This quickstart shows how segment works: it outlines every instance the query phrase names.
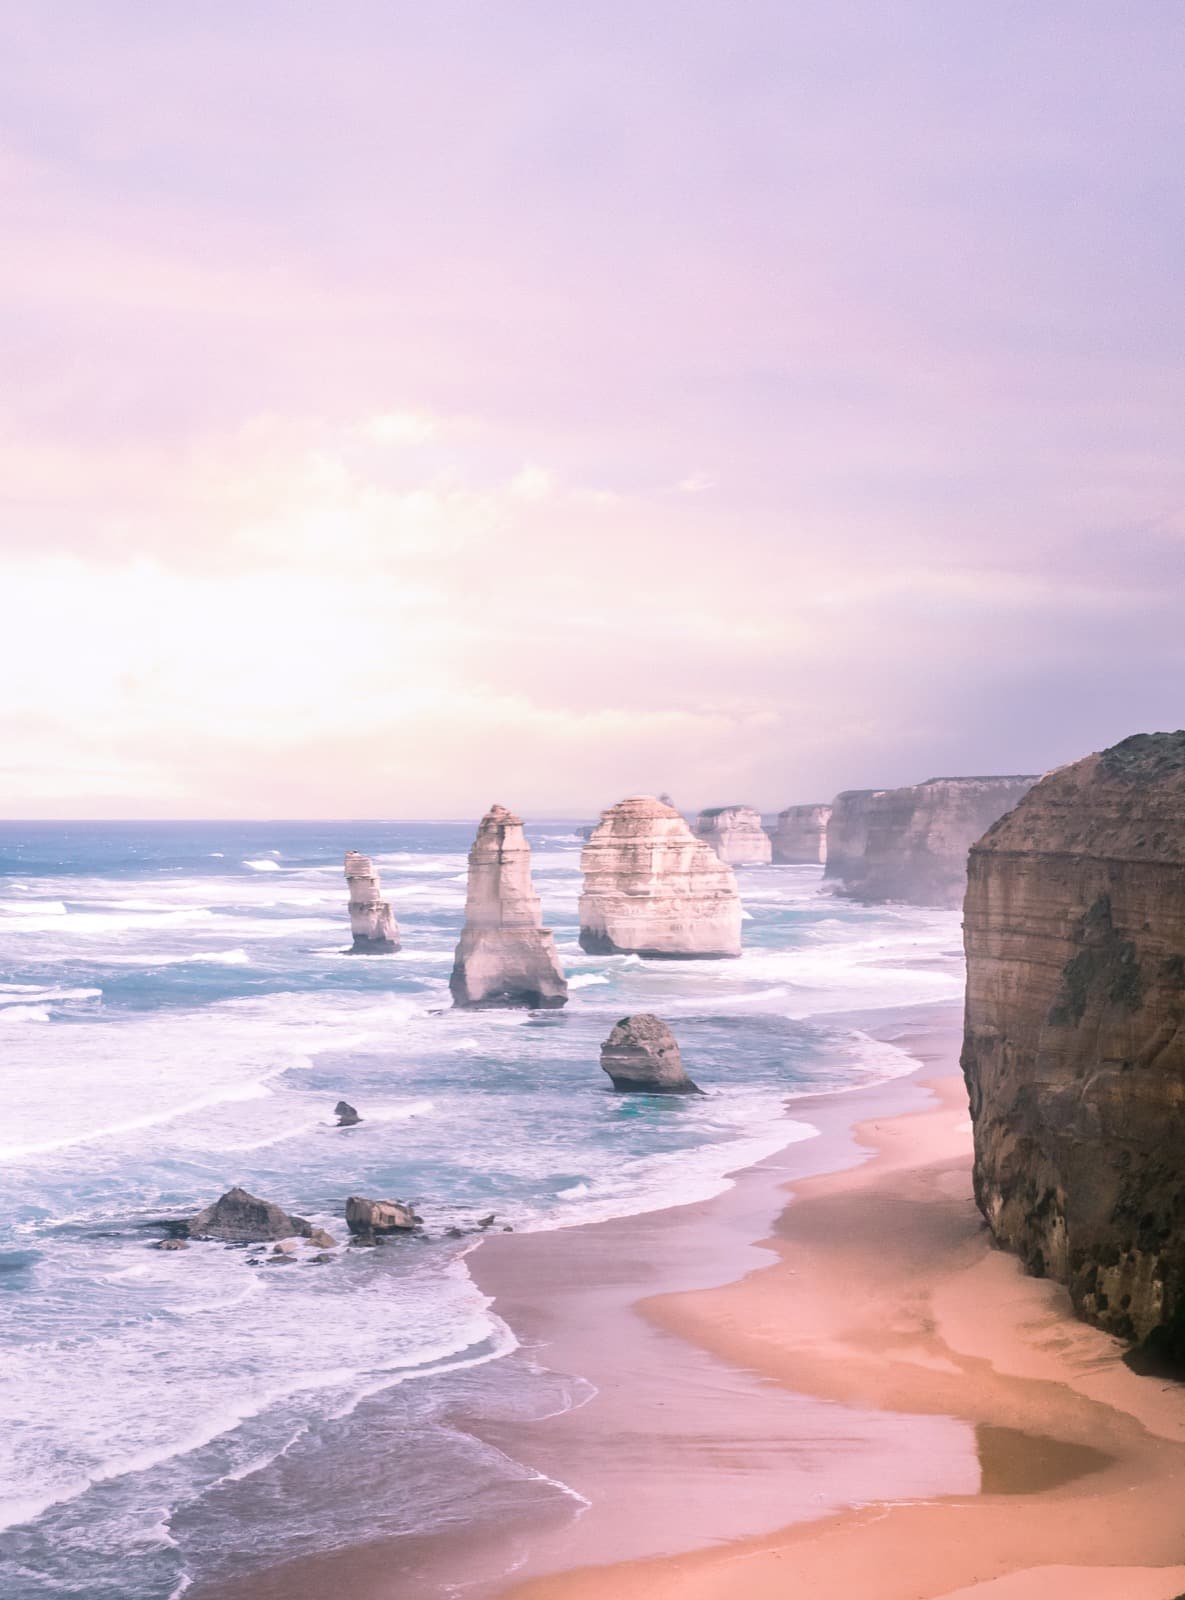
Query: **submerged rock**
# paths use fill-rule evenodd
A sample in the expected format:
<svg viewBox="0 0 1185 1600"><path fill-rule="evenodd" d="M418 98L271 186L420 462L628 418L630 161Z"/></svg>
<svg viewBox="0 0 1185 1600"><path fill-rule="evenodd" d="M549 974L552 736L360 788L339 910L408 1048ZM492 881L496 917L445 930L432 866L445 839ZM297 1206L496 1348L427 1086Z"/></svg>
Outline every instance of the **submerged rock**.
<svg viewBox="0 0 1185 1600"><path fill-rule="evenodd" d="M1125 1339L1145 1341L1178 1362L1185 1361L1185 732L1138 736L1046 776L972 848L964 916L967 969L966 1027L962 1059L975 1133L975 1197L997 1241L1018 1254L1028 1271L1065 1282L1077 1314Z"/></svg>
<svg viewBox="0 0 1185 1600"><path fill-rule="evenodd" d="M710 844L720 859L731 866L769 864L772 858L771 841L763 826L760 811L744 804L702 810L697 817L695 834Z"/></svg>
<svg viewBox="0 0 1185 1600"><path fill-rule="evenodd" d="M606 810L581 854L584 886L580 901L580 945L586 951L599 954L628 953L667 958L738 957L741 947L741 906L733 870L701 839L696 838L679 812L652 796L633 796Z"/></svg>
<svg viewBox="0 0 1185 1600"><path fill-rule="evenodd" d="M380 881L370 857L351 850L345 857L345 874L349 888L349 910L351 930L353 938L352 953L395 953L401 948L398 928L389 904L381 899Z"/></svg>
<svg viewBox="0 0 1185 1600"><path fill-rule="evenodd" d="M668 1026L654 1014L637 1014L620 1019L614 1026L601 1048L601 1065L617 1090L649 1093L701 1093L685 1071L676 1039Z"/></svg>
<svg viewBox="0 0 1185 1600"><path fill-rule="evenodd" d="M187 1240L175 1237L169 1237L158 1241L154 1244L153 1248L164 1251L178 1251L188 1249L189 1245Z"/></svg>
<svg viewBox="0 0 1185 1600"><path fill-rule="evenodd" d="M844 895L868 903L896 900L917 904L955 907L961 904L966 889L967 859L971 845L996 821L1016 805L1037 780L1033 775L942 778L911 786L876 792L864 807L865 835L863 854L858 860L850 860L840 874Z"/></svg>
<svg viewBox="0 0 1185 1600"><path fill-rule="evenodd" d="M816 864L827 860L827 829L832 806L820 804L791 805L779 813L771 837L773 862L780 864Z"/></svg>
<svg viewBox="0 0 1185 1600"><path fill-rule="evenodd" d="M422 1222L412 1208L399 1201L375 1200L351 1195L346 1201L345 1218L350 1235L363 1242L385 1235L412 1231Z"/></svg>
<svg viewBox="0 0 1185 1600"><path fill-rule="evenodd" d="M449 986L456 1005L466 1007L506 1007L553 1008L565 1005L569 989L555 949L553 932L542 927L542 909L531 882L530 849L524 837L522 820L500 805L494 805L481 822L469 858L465 924L456 952Z"/></svg>
<svg viewBox="0 0 1185 1600"><path fill-rule="evenodd" d="M339 1100L334 1109L334 1115L338 1118L337 1127L347 1127L357 1125L362 1119L356 1109L351 1105L343 1100Z"/></svg>
<svg viewBox="0 0 1185 1600"><path fill-rule="evenodd" d="M190 1236L236 1243L254 1243L310 1234L310 1225L305 1219L287 1214L279 1206L254 1196L237 1185L225 1193L215 1202L189 1221L187 1225Z"/></svg>

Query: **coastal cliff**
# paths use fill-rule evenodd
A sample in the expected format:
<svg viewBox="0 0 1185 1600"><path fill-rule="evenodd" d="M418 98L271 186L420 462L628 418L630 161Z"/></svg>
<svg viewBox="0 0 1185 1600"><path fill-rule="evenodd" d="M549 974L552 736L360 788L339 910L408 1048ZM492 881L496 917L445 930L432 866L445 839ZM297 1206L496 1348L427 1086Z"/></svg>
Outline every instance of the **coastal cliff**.
<svg viewBox="0 0 1185 1600"><path fill-rule="evenodd" d="M827 860L827 829L832 809L828 804L791 805L778 813L776 824L771 834L772 861L779 864L817 864Z"/></svg>
<svg viewBox="0 0 1185 1600"><path fill-rule="evenodd" d="M555 950L553 934L542 927L542 909L531 880L530 854L521 819L502 806L494 805L481 821L469 857L465 924L456 950L449 988L458 1007L518 1006L552 1008L565 1004L569 990Z"/></svg>
<svg viewBox="0 0 1185 1600"><path fill-rule="evenodd" d="M1145 1341L1178 1361L1185 1360L1185 732L1138 736L1044 777L971 851L965 911L968 976L963 1064L975 1133L975 1190L978 1203L999 1244L1017 1252L1030 1272L1064 1281L1080 1316L1126 1339Z"/></svg>
<svg viewBox="0 0 1185 1600"><path fill-rule="evenodd" d="M861 869L867 840L869 812L874 798L886 791L866 789L840 792L833 800L826 828L824 879L829 880L844 880Z"/></svg>
<svg viewBox="0 0 1185 1600"><path fill-rule="evenodd" d="M633 796L606 810L580 856L585 881L579 905L581 948L591 953L636 953L644 956L681 958L738 956L741 948L741 906L733 870L702 840L695 837L679 811L651 796Z"/></svg>
<svg viewBox="0 0 1185 1600"><path fill-rule="evenodd" d="M697 817L695 833L713 848L720 859L731 866L768 864L772 858L772 844L763 826L760 812L752 806L736 805L702 810Z"/></svg>
<svg viewBox="0 0 1185 1600"><path fill-rule="evenodd" d="M862 856L847 863L840 876L843 895L869 903L898 900L915 904L956 907L963 902L968 850L996 820L1012 809L1037 780L1033 775L1016 776L936 778L917 785L875 792L862 810L865 833Z"/></svg>
<svg viewBox="0 0 1185 1600"><path fill-rule="evenodd" d="M389 904L381 899L380 881L370 858L358 852L346 852L344 869L349 891L349 912L352 937L352 953L394 953L401 948L398 928Z"/></svg>

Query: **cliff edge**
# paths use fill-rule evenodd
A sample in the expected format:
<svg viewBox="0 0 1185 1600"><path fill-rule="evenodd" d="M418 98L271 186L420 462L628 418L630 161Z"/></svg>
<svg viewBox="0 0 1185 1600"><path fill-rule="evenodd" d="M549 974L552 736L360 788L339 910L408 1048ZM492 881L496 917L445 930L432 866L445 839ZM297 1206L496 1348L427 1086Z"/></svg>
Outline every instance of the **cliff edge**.
<svg viewBox="0 0 1185 1600"><path fill-rule="evenodd" d="M964 918L968 974L963 1066L975 1130L975 1197L999 1244L1018 1253L1028 1270L1066 1282L1077 1314L1125 1339L1143 1341L1177 1361L1185 1360L1185 731L1137 736L1046 776L971 849Z"/></svg>

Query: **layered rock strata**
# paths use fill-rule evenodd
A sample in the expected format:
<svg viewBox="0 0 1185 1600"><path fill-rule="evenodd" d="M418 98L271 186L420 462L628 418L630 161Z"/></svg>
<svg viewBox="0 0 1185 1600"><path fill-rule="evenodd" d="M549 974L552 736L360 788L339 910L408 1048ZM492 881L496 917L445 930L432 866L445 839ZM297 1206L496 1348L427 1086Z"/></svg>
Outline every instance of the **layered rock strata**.
<svg viewBox="0 0 1185 1600"><path fill-rule="evenodd" d="M1013 808L1037 780L1035 775L938 778L917 785L875 792L863 808L865 835L863 854L840 873L844 895L869 903L897 900L915 904L956 907L962 903L966 887L967 856L972 844L998 819Z"/></svg>
<svg viewBox="0 0 1185 1600"><path fill-rule="evenodd" d="M963 1064L975 1134L975 1193L998 1243L1018 1253L1029 1272L1065 1281L1078 1314L1126 1339L1146 1341L1178 1361L1185 1360L1185 732L1138 736L1045 777L971 849L965 919L968 980Z"/></svg>
<svg viewBox="0 0 1185 1600"><path fill-rule="evenodd" d="M720 859L732 866L769 864L772 858L771 841L763 826L760 811L748 806L737 805L700 811L694 832L711 845Z"/></svg>
<svg viewBox="0 0 1185 1600"><path fill-rule="evenodd" d="M829 880L844 880L860 871L867 841L869 813L873 800L886 791L867 789L840 792L832 802L826 830L824 879Z"/></svg>
<svg viewBox="0 0 1185 1600"><path fill-rule="evenodd" d="M694 835L679 811L651 796L633 796L606 810L581 854L584 888L579 903L581 948L591 953L630 953L659 958L737 957L741 948L741 906L733 871L708 844Z"/></svg>
<svg viewBox="0 0 1185 1600"><path fill-rule="evenodd" d="M350 851L345 855L345 874L349 888L349 911L354 953L396 953L401 947L397 925L389 904L381 899L380 881L370 858L358 852Z"/></svg>
<svg viewBox="0 0 1185 1600"><path fill-rule="evenodd" d="M685 1071L676 1039L668 1026L654 1014L636 1014L618 1020L601 1048L601 1067L610 1076L614 1089L644 1093L697 1093L701 1092Z"/></svg>
<svg viewBox="0 0 1185 1600"><path fill-rule="evenodd" d="M560 1008L568 998L567 982L559 962L552 932L542 927L542 909L531 880L530 849L524 837L522 820L500 805L494 805L481 821L469 858L465 924L456 952L449 985L456 1005L470 1007L523 1006L533 1008Z"/></svg>
<svg viewBox="0 0 1185 1600"><path fill-rule="evenodd" d="M791 805L779 813L771 835L772 861L779 864L819 864L827 860L827 828L832 808L827 804Z"/></svg>

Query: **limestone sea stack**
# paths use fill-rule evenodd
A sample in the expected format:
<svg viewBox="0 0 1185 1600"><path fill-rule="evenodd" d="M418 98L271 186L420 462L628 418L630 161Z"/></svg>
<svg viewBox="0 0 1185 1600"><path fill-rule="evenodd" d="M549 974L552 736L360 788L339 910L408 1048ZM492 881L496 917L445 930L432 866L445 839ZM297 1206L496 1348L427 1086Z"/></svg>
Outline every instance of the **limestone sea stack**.
<svg viewBox="0 0 1185 1600"><path fill-rule="evenodd" d="M772 844L763 826L760 811L748 806L736 805L700 811L696 824L695 834L710 844L720 859L732 866L769 864L772 858Z"/></svg>
<svg viewBox="0 0 1185 1600"><path fill-rule="evenodd" d="M827 859L826 839L831 806L822 804L791 805L779 813L771 837L773 863L781 864L819 864Z"/></svg>
<svg viewBox="0 0 1185 1600"><path fill-rule="evenodd" d="M623 1018L616 1023L601 1048L601 1067L610 1076L614 1089L647 1093L701 1093L685 1071L676 1039L668 1026L654 1014L638 1014Z"/></svg>
<svg viewBox="0 0 1185 1600"><path fill-rule="evenodd" d="M567 983L556 952L552 932L543 928L541 904L532 887L529 846L525 839L522 820L501 805L494 805L481 821L469 858L465 924L457 950L449 986L457 1006L554 1008L562 1006L568 998Z"/></svg>
<svg viewBox="0 0 1185 1600"><path fill-rule="evenodd" d="M345 857L345 874L349 888L349 911L354 953L394 953L401 948L398 929L389 904L381 899L380 882L370 857L351 850Z"/></svg>
<svg viewBox="0 0 1185 1600"><path fill-rule="evenodd" d="M915 904L954 907L961 905L966 887L967 851L995 821L1013 808L1037 780L1035 775L1008 776L936 778L920 784L876 792L863 809L865 836L863 854L858 860L849 860L842 874L842 894L867 903L903 901Z"/></svg>
<svg viewBox="0 0 1185 1600"><path fill-rule="evenodd" d="M1019 1255L1029 1271L1065 1282L1079 1315L1125 1339L1146 1341L1178 1362L1185 1360L1185 732L1137 736L1046 776L971 849L964 918L968 976L963 1069L968 1086L975 1141L975 1193L996 1240Z"/></svg>
<svg viewBox="0 0 1185 1600"><path fill-rule="evenodd" d="M633 796L606 810L581 854L584 886L579 905L581 947L590 954L632 953L655 958L711 958L739 956L741 948L741 906L734 873L707 843L695 836L678 810L651 796Z"/></svg>

